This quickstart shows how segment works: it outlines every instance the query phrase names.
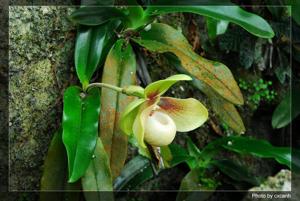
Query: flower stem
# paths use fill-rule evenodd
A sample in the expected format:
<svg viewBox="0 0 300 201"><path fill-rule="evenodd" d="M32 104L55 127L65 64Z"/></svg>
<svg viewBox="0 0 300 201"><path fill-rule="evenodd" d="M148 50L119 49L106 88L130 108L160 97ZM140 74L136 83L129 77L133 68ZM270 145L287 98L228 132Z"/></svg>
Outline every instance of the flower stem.
<svg viewBox="0 0 300 201"><path fill-rule="evenodd" d="M123 92L123 88L122 88L108 84L104 83L92 83L87 86L87 90L91 90L89 89L96 87L102 88L103 87L108 88L114 90L118 92L122 92L121 93Z"/></svg>
<svg viewBox="0 0 300 201"><path fill-rule="evenodd" d="M127 86L126 86L123 88L122 88L112 85L105 83L92 83L88 85L87 84L85 89L84 87L84 91L87 91L91 89L92 88L96 87L101 88L103 87L111 89L120 93L122 93L128 96L134 96L139 98L143 98L145 97L144 93L144 89L142 87L133 85Z"/></svg>

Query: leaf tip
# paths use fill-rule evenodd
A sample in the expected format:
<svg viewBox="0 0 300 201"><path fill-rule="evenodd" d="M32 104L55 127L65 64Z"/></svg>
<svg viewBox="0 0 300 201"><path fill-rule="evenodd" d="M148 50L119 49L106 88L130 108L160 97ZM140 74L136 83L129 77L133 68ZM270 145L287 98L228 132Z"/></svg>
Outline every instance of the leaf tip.
<svg viewBox="0 0 300 201"><path fill-rule="evenodd" d="M68 182L68 183L72 183L76 182L79 178L77 178L72 175L69 179Z"/></svg>

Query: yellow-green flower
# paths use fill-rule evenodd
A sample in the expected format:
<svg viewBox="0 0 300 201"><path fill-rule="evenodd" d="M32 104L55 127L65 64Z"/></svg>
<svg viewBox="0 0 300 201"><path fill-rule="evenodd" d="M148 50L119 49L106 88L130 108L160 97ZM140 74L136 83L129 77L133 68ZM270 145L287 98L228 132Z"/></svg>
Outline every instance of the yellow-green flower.
<svg viewBox="0 0 300 201"><path fill-rule="evenodd" d="M203 105L197 100L193 98L184 99L180 99L168 97L161 97L172 85L181 80L192 80L192 78L183 74L179 74L170 77L164 80L160 80L152 83L145 88L143 92L143 98L137 99L127 106L121 117L120 127L125 133L129 135L133 134L140 147L146 148L145 142L153 146L165 146L171 143L175 137L176 131L183 132L194 130L203 124L208 119L208 112L204 105Z"/></svg>

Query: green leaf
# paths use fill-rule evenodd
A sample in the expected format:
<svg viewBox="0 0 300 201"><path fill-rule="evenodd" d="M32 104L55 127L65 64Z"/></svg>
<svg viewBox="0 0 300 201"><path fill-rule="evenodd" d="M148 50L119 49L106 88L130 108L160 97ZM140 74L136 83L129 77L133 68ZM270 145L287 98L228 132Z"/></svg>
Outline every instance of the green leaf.
<svg viewBox="0 0 300 201"><path fill-rule="evenodd" d="M110 168L109 159L105 151L102 143L100 138L98 138L96 147L94 152L94 156L85 174L82 178L82 185L85 197L87 201L101 201L105 200L109 201L113 201L113 193L106 192L104 193L100 191L111 191L113 190L112 183L112 178ZM87 191L93 191L93 193L89 192Z"/></svg>
<svg viewBox="0 0 300 201"><path fill-rule="evenodd" d="M160 148L160 153L163 163L163 167L166 168L170 168L171 166L171 162L173 158L171 151L169 147L170 146L163 146L161 147Z"/></svg>
<svg viewBox="0 0 300 201"><path fill-rule="evenodd" d="M181 163L186 162L190 160L195 160L194 158L190 156L188 152L182 147L176 144L170 144L169 147L171 152L172 158L170 166L173 167ZM194 163L196 164L196 160Z"/></svg>
<svg viewBox="0 0 300 201"><path fill-rule="evenodd" d="M224 159L224 160L217 161L213 161L212 164L216 166L219 170L233 179L237 181L244 181L256 186L258 186L260 183L260 179L256 177L252 174L249 172L248 168L231 160Z"/></svg>
<svg viewBox="0 0 300 201"><path fill-rule="evenodd" d="M114 184L114 189L118 191L121 190L126 190L133 189L137 186L152 178L154 176L150 163L148 159L139 155L129 161L124 167L119 177L116 178Z"/></svg>
<svg viewBox="0 0 300 201"><path fill-rule="evenodd" d="M75 63L76 71L80 81L84 87L88 85L91 78L93 74L97 68L103 61L107 53L107 46L112 45L110 41L114 40L112 31L120 24L115 21L106 24L92 27L80 26L78 29L75 50Z"/></svg>
<svg viewBox="0 0 300 201"><path fill-rule="evenodd" d="M300 14L299 16L300 10L300 2L298 1L292 1L293 5L291 6L292 8L292 16L294 21L299 25L300 25Z"/></svg>
<svg viewBox="0 0 300 201"><path fill-rule="evenodd" d="M101 95L101 105L102 111L100 117L100 136L106 151L110 160L110 165L113 178L119 175L127 156L127 136L120 130L120 116L128 104L133 101L133 98L109 89L103 88ZM124 39L120 39L114 44L107 57L104 67L102 78L102 82L105 83L120 87L134 85L136 81L135 75L136 71L136 62L134 53L131 46Z"/></svg>
<svg viewBox="0 0 300 201"><path fill-rule="evenodd" d="M221 97L217 94L212 91L213 90L209 91L208 92L209 88L206 89L208 89L206 94L208 95L213 111L215 112L220 120L225 123L238 134L244 134L246 130L242 119L239 113L234 105Z"/></svg>
<svg viewBox="0 0 300 201"><path fill-rule="evenodd" d="M262 158L271 158L275 160L279 163L291 167L292 160L290 147L278 147L271 145L268 141L256 139L248 137L232 136L220 138L211 142L203 149L201 153L201 157L209 161L220 151L224 148L230 151L236 152L240 154L247 154ZM297 166L299 164L293 164Z"/></svg>
<svg viewBox="0 0 300 201"><path fill-rule="evenodd" d="M292 94L291 95L290 90L288 93L281 102L276 108L272 116L272 127L278 129L287 126L294 118L300 114L300 102L299 87L295 87L292 92Z"/></svg>
<svg viewBox="0 0 300 201"><path fill-rule="evenodd" d="M195 53L185 37L183 36L181 32L165 24L157 23L153 23L148 31L145 30L140 33L140 38L135 38L134 41L152 51L155 51L160 53L171 52L175 54L179 59L183 68L190 74L200 80L204 82L208 85L223 97L233 103L238 104L243 104L243 98L239 88L230 70L224 65L218 62L208 60L200 56Z"/></svg>
<svg viewBox="0 0 300 201"><path fill-rule="evenodd" d="M192 156L196 158L199 156L200 152L200 151L196 145L195 145L191 139L191 138L188 137L187 142L187 148L190 156Z"/></svg>
<svg viewBox="0 0 300 201"><path fill-rule="evenodd" d="M144 11L141 5L140 7L135 1L135 3L131 3L133 4L127 7L128 14L127 17L127 25L125 25L127 28L132 29L136 29L140 27L145 25L147 21L147 20L144 15Z"/></svg>
<svg viewBox="0 0 300 201"><path fill-rule="evenodd" d="M217 20L225 20L236 24L242 27L249 32L256 36L264 38L270 38L274 37L274 33L271 27L264 19L257 15L244 10L238 6L233 5L231 6L149 6L145 12L145 14L150 16L153 15L159 15L171 13L183 12L187 12L201 15L213 18Z"/></svg>
<svg viewBox="0 0 300 201"><path fill-rule="evenodd" d="M245 131L245 127L241 118L237 110L234 105L223 98L203 82L196 78L192 76L191 77L193 78L192 83L193 85L207 95L210 101L213 110L222 121L224 122L237 133L242 135ZM171 65L172 65L181 73L183 73L188 74L188 73L180 64L180 63L176 57L172 55L168 54L165 55Z"/></svg>
<svg viewBox="0 0 300 201"><path fill-rule="evenodd" d="M212 18L208 17L206 17L207 29L209 38L211 39L215 39L217 36L225 33L228 27L229 22L224 20L216 20Z"/></svg>
<svg viewBox="0 0 300 201"><path fill-rule="evenodd" d="M65 91L64 96L63 120L62 124L63 130L63 142L65 146L67 151L69 176L69 182L74 182L84 175L86 170L88 167L92 157L96 143L98 130L98 118L100 111L100 95L98 89L95 88L90 90L87 94L83 93L79 87L71 86Z"/></svg>
<svg viewBox="0 0 300 201"><path fill-rule="evenodd" d="M65 149L62 140L62 129L59 129L54 135L51 141L44 163L43 170L43 174L41 180L41 184L40 191L57 191L80 190L80 186L78 182L70 184L66 182L68 178L67 157ZM70 198L75 201L79 201L80 196L79 193L75 192L70 193L66 192L56 193L52 193L40 192L40 201L52 201L54 200L59 201L63 201Z"/></svg>
<svg viewBox="0 0 300 201"><path fill-rule="evenodd" d="M252 138L246 137L232 137L223 138L226 140L222 142L222 147L231 151L238 152L236 153L243 154L249 154L257 157L264 158L271 158L275 159L278 163L283 164L289 167L291 167L292 160L291 153L291 149L288 147L276 147L270 144L268 141L264 140L260 140Z"/></svg>
<svg viewBox="0 0 300 201"><path fill-rule="evenodd" d="M70 16L70 19L74 22L78 24L91 26L95 26L103 24L111 20L119 19L123 19L126 17L124 13L120 10L114 7L104 6L100 7L94 6L85 6L87 7L82 7L73 12Z"/></svg>

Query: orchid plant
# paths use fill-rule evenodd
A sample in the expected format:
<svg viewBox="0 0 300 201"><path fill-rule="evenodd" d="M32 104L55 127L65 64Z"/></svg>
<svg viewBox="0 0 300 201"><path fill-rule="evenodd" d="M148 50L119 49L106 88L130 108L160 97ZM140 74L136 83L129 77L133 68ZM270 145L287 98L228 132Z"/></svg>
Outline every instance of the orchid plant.
<svg viewBox="0 0 300 201"><path fill-rule="evenodd" d="M222 6L178 6L173 2L171 7L159 6L164 4L165 0L160 0L155 4L146 7L129 0L131 6L110 6L106 7L101 4L92 3L99 6L82 6L69 17L78 26L74 60L76 72L81 86L71 86L64 90L62 128L53 138L45 163L45 169L41 184L43 190L60 190L64 187L56 183L62 178L68 178L68 182L59 183L75 183L80 180L84 191L113 191L113 183L120 175L127 157L128 136L135 141L141 154L151 159L151 149L159 149L171 144L177 132L186 132L194 130L204 124L208 118L208 111L204 105L194 98L180 99L163 96L170 87L180 81L190 81L199 89L208 96L213 111L239 135L245 132L244 124L235 106L243 105L244 101L243 96L229 68L225 65L219 62L206 59L196 53L182 32L169 25L156 22L155 18L161 15L172 13L187 12L205 16L206 20L212 22L209 27L215 29L220 21L224 21L236 24L256 36L264 38L271 38L275 35L269 24L262 18L256 14L250 13L235 5L226 7ZM156 53L172 53L180 63L173 66L181 73L149 84L144 88L137 86L137 65L136 52L143 48ZM92 199L87 193L86 200L114 200L104 198ZM58 170L52 167L60 167L62 177L56 176ZM97 79L101 79L101 83L91 83ZM133 50L133 44L137 49Z"/></svg>

